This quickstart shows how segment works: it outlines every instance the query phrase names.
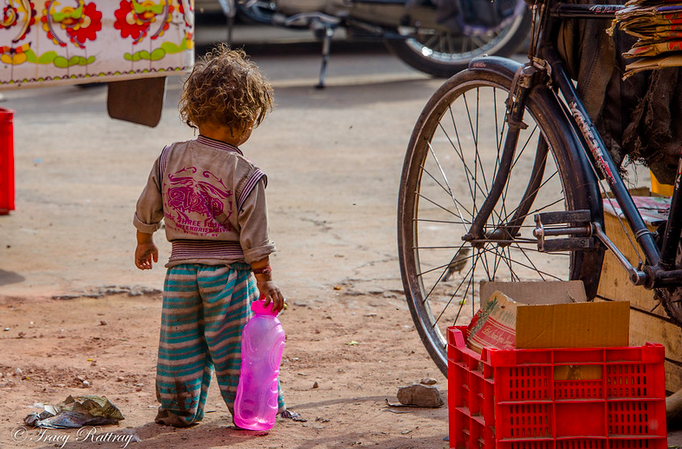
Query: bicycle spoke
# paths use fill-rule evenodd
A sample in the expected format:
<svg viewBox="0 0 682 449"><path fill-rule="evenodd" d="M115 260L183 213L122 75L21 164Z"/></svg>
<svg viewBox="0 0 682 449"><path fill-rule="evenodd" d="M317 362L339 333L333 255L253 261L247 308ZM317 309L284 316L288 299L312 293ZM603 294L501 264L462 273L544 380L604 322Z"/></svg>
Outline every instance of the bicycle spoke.
<svg viewBox="0 0 682 449"><path fill-rule="evenodd" d="M489 191L489 187L487 184L487 178L482 160L481 159L481 154L477 143L480 141L479 137L480 125L479 118L479 114L477 113L475 122L475 150L474 155L475 161L474 163L477 168L476 172L480 168L481 176L484 182L484 187L485 191ZM478 112L480 108L480 91L477 90L476 107Z"/></svg>
<svg viewBox="0 0 682 449"><path fill-rule="evenodd" d="M532 216L543 211L543 210L552 209L556 205L561 203L566 200L563 198L559 198L551 203L546 205L541 206L534 210L527 212L523 216L524 221L526 217ZM501 221L506 223L516 211L518 209L514 209ZM520 228L533 229L535 228L535 226L528 225L526 226L520 226ZM533 240L533 242L537 243L537 240Z"/></svg>
<svg viewBox="0 0 682 449"><path fill-rule="evenodd" d="M469 187L469 192L472 197L476 196L475 195L475 190L476 189L472 188L471 181L469 177L474 178L466 162L463 151L457 127L454 124L454 116L453 119L453 124L455 136L457 141L458 145L456 146L448 133L440 123L439 125L441 130L452 147L456 154L459 158L465 170L466 178L467 183ZM452 115L452 111L450 108L450 112ZM482 193L486 193L483 190Z"/></svg>
<svg viewBox="0 0 682 449"><path fill-rule="evenodd" d="M454 216L463 220L463 218L457 216L455 213L432 200L428 197L424 196L420 193L418 196L423 199L427 201L435 206L453 216ZM473 221L473 216L469 212L469 216L470 215ZM466 222L469 223L470 225L470 222Z"/></svg>
<svg viewBox="0 0 682 449"><path fill-rule="evenodd" d="M473 273L478 262L476 261L481 258L480 254L482 253L478 253L471 256L475 260L467 272L462 278L462 280L457 286L457 287L450 297L446 304L442 309L438 317L434 320L434 324L437 324L447 308L449 307L453 300L457 295L460 290L465 283L470 283L473 278L474 278ZM461 309L464 303L465 303L465 299L468 294L468 285L463 295L463 299L460 304L460 309L459 307L457 314L457 318L461 313ZM434 287L435 290L435 284Z"/></svg>
<svg viewBox="0 0 682 449"><path fill-rule="evenodd" d="M532 261L530 266L523 263L518 260L513 261L518 264L522 267L528 269L534 270L537 274L541 276L545 276L550 277L557 280L562 280L560 277L546 271L538 269ZM523 248L517 245L517 249L519 249L526 259L530 260L525 252L530 250L527 248Z"/></svg>
<svg viewBox="0 0 682 449"><path fill-rule="evenodd" d="M418 246L414 247L414 249L421 250L430 250L447 249L451 249L460 248L457 246L452 246L444 245L442 246Z"/></svg>
<svg viewBox="0 0 682 449"><path fill-rule="evenodd" d="M469 176L470 174L473 179L474 175L468 167L464 155L463 146L459 131L454 115L452 107L449 107L448 110L450 118L450 124L453 128L457 142L457 146L455 146L447 131L441 123L440 128L460 159L460 160L465 167ZM477 148L476 140L474 137L474 148ZM483 192L487 191L487 186L484 187L486 188L481 191ZM468 106L464 109L468 110ZM471 191L472 196L474 191ZM466 105L466 98L465 100L465 107Z"/></svg>
<svg viewBox="0 0 682 449"><path fill-rule="evenodd" d="M470 222L461 222L445 220L427 219L416 219L415 222L420 223L434 223L443 224L464 225L469 225L472 223Z"/></svg>
<svg viewBox="0 0 682 449"><path fill-rule="evenodd" d="M459 213L461 219L464 221L464 219L458 206L451 188L444 170L433 149L429 142L429 150L434 160L440 171L442 177L447 187L447 191Z"/></svg>
<svg viewBox="0 0 682 449"><path fill-rule="evenodd" d="M419 197L424 199L430 202L434 205L448 212L453 215L458 216L448 209L431 199L419 193ZM452 196L451 198L455 203L459 213L459 207L465 208L473 221L474 216L468 209ZM424 174L425 173L436 182L443 191L447 193L448 191L443 185L438 182L428 170L424 170ZM460 215L461 220L465 219Z"/></svg>
<svg viewBox="0 0 682 449"><path fill-rule="evenodd" d="M450 266L450 263L446 263L421 272L417 273L416 272L416 276L421 277L423 276ZM474 256L475 255L470 255L472 256L468 256L464 259L460 259L463 260L473 260Z"/></svg>
<svg viewBox="0 0 682 449"><path fill-rule="evenodd" d="M534 127L530 134L526 139L520 150L517 152L516 156L511 165L510 171L514 171L516 165L525 153L532 138L535 134L537 127ZM506 208L507 202L506 200L509 187L510 189L512 183L508 180L502 195L501 201L503 205L501 213L505 218L500 221L507 222L512 214L515 214L518 207L511 212L507 212ZM544 174L544 170L541 171L533 172L528 185L533 185L538 176L542 177ZM532 198L542 186L541 186L532 192L527 192L527 197ZM524 201L520 201L517 205L518 206L524 205ZM546 160L546 153L542 162L543 167Z"/></svg>
<svg viewBox="0 0 682 449"><path fill-rule="evenodd" d="M467 282L467 287L463 296L463 299L460 301L456 316L455 317L455 323L459 318L463 308L466 303L466 298L468 295L469 288L474 278L475 270L476 265L477 267L477 262L474 262L470 270L472 276L464 278L469 280ZM481 257L479 252L479 256L477 259ZM451 298L450 302L453 300ZM474 302L472 299L472 303Z"/></svg>

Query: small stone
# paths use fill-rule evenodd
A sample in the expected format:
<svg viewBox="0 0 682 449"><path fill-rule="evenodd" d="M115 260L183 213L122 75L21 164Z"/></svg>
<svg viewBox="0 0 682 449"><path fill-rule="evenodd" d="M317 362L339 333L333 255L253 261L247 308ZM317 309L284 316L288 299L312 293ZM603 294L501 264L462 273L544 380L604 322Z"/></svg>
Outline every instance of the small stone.
<svg viewBox="0 0 682 449"><path fill-rule="evenodd" d="M423 385L435 385L438 383L436 379L430 378L422 378L419 383Z"/></svg>
<svg viewBox="0 0 682 449"><path fill-rule="evenodd" d="M444 401L440 392L436 386L430 386L419 384L415 384L408 386L399 388L397 395L397 397L401 404L406 405L410 405L420 407L429 407L436 408L444 405Z"/></svg>
<svg viewBox="0 0 682 449"><path fill-rule="evenodd" d="M82 387L84 388L88 388L90 387L90 383L86 380L82 381Z"/></svg>
<svg viewBox="0 0 682 449"><path fill-rule="evenodd" d="M22 376L23 372L20 368L16 368L15 373L16 376Z"/></svg>
<svg viewBox="0 0 682 449"><path fill-rule="evenodd" d="M320 388L319 387L319 385L317 381L315 381L312 387L314 389Z"/></svg>
<svg viewBox="0 0 682 449"><path fill-rule="evenodd" d="M102 326L106 326L108 324L106 320L100 320L100 325Z"/></svg>

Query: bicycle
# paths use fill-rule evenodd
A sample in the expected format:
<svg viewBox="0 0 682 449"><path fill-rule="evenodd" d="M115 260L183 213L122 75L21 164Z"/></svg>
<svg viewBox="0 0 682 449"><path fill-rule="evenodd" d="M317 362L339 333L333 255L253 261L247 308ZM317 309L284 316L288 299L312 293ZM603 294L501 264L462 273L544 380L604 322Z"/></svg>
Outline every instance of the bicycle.
<svg viewBox="0 0 682 449"><path fill-rule="evenodd" d="M440 370L447 376L446 326L468 323L480 307L477 291L479 280L583 280L588 298L595 298L605 251L611 251L626 270L631 283L653 289L673 322L682 323L682 271L678 252L682 222L682 197L678 177L666 226L659 235L648 230L616 166L588 114L553 43L562 19L612 19L622 6L569 4L538 0L532 5L533 19L528 61L524 64L495 56L473 59L468 68L446 81L427 102L414 128L404 162L399 195L398 218L398 244L401 273L408 304L418 333ZM635 268L604 232L603 199L608 191L624 213L624 223L631 228L643 257Z"/></svg>

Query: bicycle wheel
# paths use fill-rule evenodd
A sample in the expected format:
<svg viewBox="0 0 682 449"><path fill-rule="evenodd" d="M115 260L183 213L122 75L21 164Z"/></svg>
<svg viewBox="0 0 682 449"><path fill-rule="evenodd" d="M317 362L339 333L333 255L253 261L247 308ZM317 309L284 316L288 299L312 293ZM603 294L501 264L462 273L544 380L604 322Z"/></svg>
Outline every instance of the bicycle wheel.
<svg viewBox="0 0 682 449"><path fill-rule="evenodd" d="M418 29L405 40L387 40L385 43L389 50L404 62L419 71L438 77L447 78L466 68L472 59L485 55L508 56L521 47L528 37L531 23L532 15L523 1L519 0L513 15L506 20L504 26L486 33L473 35L464 35L429 29Z"/></svg>
<svg viewBox="0 0 682 449"><path fill-rule="evenodd" d="M504 139L508 131L505 120L505 106L513 74L466 70L449 79L433 96L424 109L415 127L408 147L400 185L398 219L398 245L403 284L414 323L428 351L442 372L447 376L446 327L456 324L468 324L480 306L478 291L480 281L562 280L584 278L588 292L595 294L603 255L600 251L571 252L546 254L537 251L537 242L532 233L534 226L533 213L591 208L596 194L583 169L577 169L571 159L575 146L560 108L546 92L534 91L528 100L524 121L527 127L521 131L508 178L496 207L485 226L486 237L472 242L463 240L488 193L499 168ZM500 237L492 232L509 222L523 202L526 213L519 233Z"/></svg>

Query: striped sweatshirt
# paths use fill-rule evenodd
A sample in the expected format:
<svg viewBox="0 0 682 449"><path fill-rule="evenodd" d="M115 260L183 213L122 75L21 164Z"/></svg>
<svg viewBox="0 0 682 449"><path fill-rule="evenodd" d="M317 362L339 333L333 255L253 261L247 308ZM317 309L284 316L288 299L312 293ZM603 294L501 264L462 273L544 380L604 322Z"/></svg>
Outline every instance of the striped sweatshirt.
<svg viewBox="0 0 682 449"><path fill-rule="evenodd" d="M264 173L244 156L239 148L200 135L196 140L175 143L165 147L151 170L147 183L137 202L133 223L140 232L151 234L160 228L162 219L165 225L166 238L172 243L172 252L166 267L187 263L200 263L210 265L221 265L241 261L250 263L263 259L276 250L269 236L268 220L265 190L267 179Z"/></svg>

